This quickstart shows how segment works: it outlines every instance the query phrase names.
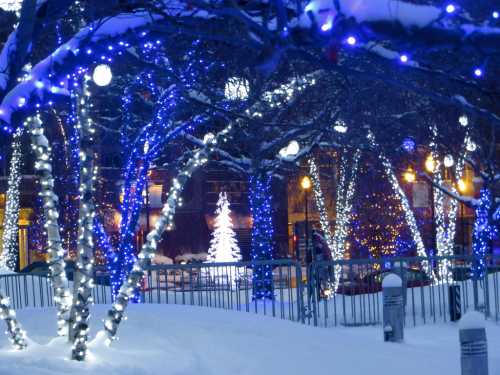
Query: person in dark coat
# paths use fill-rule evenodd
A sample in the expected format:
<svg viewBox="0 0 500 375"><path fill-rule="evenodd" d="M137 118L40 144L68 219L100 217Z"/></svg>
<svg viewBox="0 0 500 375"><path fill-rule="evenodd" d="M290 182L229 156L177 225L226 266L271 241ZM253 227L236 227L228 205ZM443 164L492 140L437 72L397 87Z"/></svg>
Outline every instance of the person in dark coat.
<svg viewBox="0 0 500 375"><path fill-rule="evenodd" d="M312 234L313 254L313 260L316 262L330 262L333 260L331 252L329 248L325 239L318 230L313 230ZM317 276L316 274L316 290L318 294L318 299L324 299L328 298L328 292L327 292L330 288L330 282L331 276L332 266L328 264L321 264L316 267Z"/></svg>

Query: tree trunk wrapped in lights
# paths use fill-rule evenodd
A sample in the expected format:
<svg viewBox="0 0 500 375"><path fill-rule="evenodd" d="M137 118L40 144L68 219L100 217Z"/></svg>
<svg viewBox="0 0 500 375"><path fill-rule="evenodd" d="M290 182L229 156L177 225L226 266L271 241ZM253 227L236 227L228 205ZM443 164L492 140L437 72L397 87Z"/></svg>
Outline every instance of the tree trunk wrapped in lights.
<svg viewBox="0 0 500 375"><path fill-rule="evenodd" d="M498 227L493 223L491 223L492 199L492 193L488 188L484 187L481 190L478 204L475 209L476 217L474 224L473 241L473 252L472 275L474 280L482 280L487 274L486 257L489 253L492 245L492 241L498 237Z"/></svg>
<svg viewBox="0 0 500 375"><path fill-rule="evenodd" d="M253 266L253 276L252 280L253 288L252 295L253 299L274 298L274 293L272 267L268 264L258 264L262 261L268 261L273 259L273 240L274 233L271 200L272 200L271 187L271 176L262 171L258 171L250 175L249 182L249 196L250 208L252 216L252 237L251 241L252 247L252 260L257 262Z"/></svg>
<svg viewBox="0 0 500 375"><path fill-rule="evenodd" d="M104 326L107 337L106 342L109 345L116 337L117 331L121 322L125 319L125 311L137 288L139 288L144 275L144 269L149 263L154 256L158 244L164 231L172 227L176 208L180 203L181 199L180 195L185 185L194 172L200 167L207 163L209 155L212 153L213 149L218 143L227 141L228 134L233 126L229 125L215 136L211 135L206 135L204 139L205 147L196 151L193 157L188 161L183 169L173 181L169 192L167 201L164 206L159 217L155 223L154 227L146 237L146 241L143 245L136 261L127 279L122 285L118 294L110 310L108 311Z"/></svg>
<svg viewBox="0 0 500 375"><path fill-rule="evenodd" d="M354 189L356 181L359 162L361 155L361 150L357 149L353 155L349 178L347 178L348 169L347 162L347 158L344 159L341 168L340 172L343 176L344 184L337 192L336 202L337 218L335 227L334 244L335 248L333 256L334 260L342 260L345 250L345 245L348 233L348 229L351 217L352 206L352 202L355 190Z"/></svg>
<svg viewBox="0 0 500 375"><path fill-rule="evenodd" d="M315 199L315 203L319 213L320 222L321 228L323 232L328 246L333 254L335 246L327 210L326 209L324 196L323 192L321 188L321 183L318 168L313 157L308 160L310 174L313 184L313 190ZM338 189L340 187L340 183L337 186Z"/></svg>
<svg viewBox="0 0 500 375"><path fill-rule="evenodd" d="M437 126L433 125L431 128L432 137L431 148L431 156L434 164L434 168L432 172L433 182L435 186L433 189L435 209L436 233L436 252L438 256L448 257L454 255L454 249L456 230L456 223L459 202L455 199L450 199L439 187L445 186L445 182L443 178L443 170L441 161L438 153L436 140L438 133ZM439 283L453 283L452 266L450 259L444 259L438 263L437 276L434 277L434 282ZM462 177L465 161L467 154L466 144L469 137L467 132L464 140L463 149L463 153L456 164L454 176L456 181L459 181ZM457 194L456 187L452 184L448 187L453 194Z"/></svg>
<svg viewBox="0 0 500 375"><path fill-rule="evenodd" d="M20 193L19 189L21 181L22 152L21 147L21 137L25 128L20 127L13 136L13 140L12 147L13 151L9 169L8 186L6 197L6 209L5 213L3 237L3 246L0 261L0 268L7 268L13 270L17 267L18 251L19 211L20 207L19 203Z"/></svg>
<svg viewBox="0 0 500 375"><path fill-rule="evenodd" d="M92 302L91 292L93 285L93 252L94 248L93 233L95 212L94 195L94 182L96 178L96 168L94 164L94 154L93 150L95 130L89 112L91 105L89 101L89 94L85 81L83 94L80 99L78 128L80 134L80 206L78 227L77 258L74 280L73 303L70 316L70 331L69 339L73 343L72 354L72 359L81 361L85 359L87 347L90 313L89 307Z"/></svg>
<svg viewBox="0 0 500 375"><path fill-rule="evenodd" d="M20 350L25 349L27 346L26 337L25 339L26 333L22 329L19 323L16 318L16 315L14 310L10 308L10 300L8 297L4 296L2 292L0 292L0 318L4 320L7 326L6 334L8 335L11 342L14 348Z"/></svg>
<svg viewBox="0 0 500 375"><path fill-rule="evenodd" d="M71 304L71 295L68 289L68 283L65 272L64 252L59 231L58 219L59 215L58 210L58 198L54 191L54 179L52 175L52 165L51 150L48 139L45 137L41 120L37 117L32 117L27 119L25 125L28 126L31 132L31 144L36 157L35 168L40 177L40 184L41 188L40 195L43 201L44 216L46 224L50 277L54 291L54 301L57 307L58 325L58 335L66 335L68 327L68 314Z"/></svg>
<svg viewBox="0 0 500 375"><path fill-rule="evenodd" d="M371 147L377 152L387 177L395 193L399 196L406 220L411 231L412 237L417 249L417 255L421 257L427 257L427 255L421 234L414 215L405 193L401 187L390 161L380 149L380 147L376 141L374 133L370 130L368 130L367 138ZM427 260L422 260L422 269L428 274L430 274L429 264Z"/></svg>
<svg viewBox="0 0 500 375"><path fill-rule="evenodd" d="M361 152L358 148L354 154L352 160L352 165L350 169L350 174L348 177L348 157L342 158L339 174L339 181L337 185L336 204L336 219L334 236L332 236L329 224L328 214L325 206L323 193L321 187L318 168L312 158L308 160L311 177L313 181L313 189L316 203L320 216L320 224L325 235L327 244L332 254L332 259L335 261L343 259L345 250L345 245L347 237L349 224L351 219L352 201L354 194L354 189ZM334 268L334 275L340 275L341 271L341 267L337 264ZM333 291L337 289L339 278L334 276Z"/></svg>

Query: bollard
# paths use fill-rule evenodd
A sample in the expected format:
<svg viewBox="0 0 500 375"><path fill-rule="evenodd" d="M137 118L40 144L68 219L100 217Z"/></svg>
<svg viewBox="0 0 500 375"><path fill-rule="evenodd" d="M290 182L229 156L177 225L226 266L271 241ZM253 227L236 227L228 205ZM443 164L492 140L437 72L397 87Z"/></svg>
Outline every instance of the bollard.
<svg viewBox="0 0 500 375"><path fill-rule="evenodd" d="M459 335L461 350L461 375L488 375L488 355L486 333L484 325L484 317L481 313L473 311L466 314L464 316L460 321L460 328Z"/></svg>
<svg viewBox="0 0 500 375"><path fill-rule="evenodd" d="M397 275L392 273L384 277L382 284L383 294L383 319L384 341L395 342L399 342L403 341L404 335L404 313L402 279Z"/></svg>
<svg viewBox="0 0 500 375"><path fill-rule="evenodd" d="M460 320L461 316L461 303L460 286L456 284L453 284L449 286L449 292L448 296L449 302L449 307L450 321L456 321Z"/></svg>

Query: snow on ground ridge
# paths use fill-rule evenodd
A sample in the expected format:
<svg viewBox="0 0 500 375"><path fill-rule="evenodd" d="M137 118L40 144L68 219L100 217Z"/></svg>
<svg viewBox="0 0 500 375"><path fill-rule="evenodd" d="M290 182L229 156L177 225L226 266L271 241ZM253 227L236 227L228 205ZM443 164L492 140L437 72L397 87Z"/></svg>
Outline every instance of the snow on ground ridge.
<svg viewBox="0 0 500 375"><path fill-rule="evenodd" d="M381 327L345 328L325 329L306 326L289 321L238 312L188 306L162 305L132 305L128 315L129 319L123 324L119 333L120 340L110 348L104 348L100 342L91 343L89 359L85 364L67 360L71 350L64 339L50 339L55 329L55 310L23 310L18 313L34 342L27 352L12 352L5 336L0 337L0 374L17 375L99 374L114 375L147 375L152 374L179 375L272 374L297 375L316 374L328 372L346 375L370 374L399 375L429 375L456 374L460 373L459 362L458 324L439 324L407 329L405 333L405 344L383 343ZM500 347L500 328L491 323L487 323L490 357L491 375L500 375L500 354L492 349ZM100 321L106 311L107 306L94 306L91 337L102 327Z"/></svg>

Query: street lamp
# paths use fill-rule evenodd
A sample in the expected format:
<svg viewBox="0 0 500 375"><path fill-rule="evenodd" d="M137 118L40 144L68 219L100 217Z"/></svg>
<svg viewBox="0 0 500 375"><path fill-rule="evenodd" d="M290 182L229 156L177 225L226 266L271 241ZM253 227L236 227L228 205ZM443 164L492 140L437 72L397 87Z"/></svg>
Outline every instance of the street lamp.
<svg viewBox="0 0 500 375"><path fill-rule="evenodd" d="M404 180L409 183L412 183L416 181L416 176L415 172L412 167L408 167L407 171L404 172L403 175Z"/></svg>
<svg viewBox="0 0 500 375"><path fill-rule="evenodd" d="M436 163L431 154L429 154L425 161L425 168L429 173L433 173L436 167Z"/></svg>
<svg viewBox="0 0 500 375"><path fill-rule="evenodd" d="M305 204L305 237L306 259L306 264L308 264L310 259L312 262L312 254L308 254L309 252L309 229L308 206L308 193L312 186L312 184L311 180L308 176L304 176L301 180L300 184L302 189L304 190Z"/></svg>
<svg viewBox="0 0 500 375"><path fill-rule="evenodd" d="M462 237L462 251L465 256L466 253L466 235L465 230L466 232L465 215L465 206L463 202L459 200L460 206ZM468 188L466 183L463 179L459 179L457 182L457 187L460 193L464 194L467 192Z"/></svg>

